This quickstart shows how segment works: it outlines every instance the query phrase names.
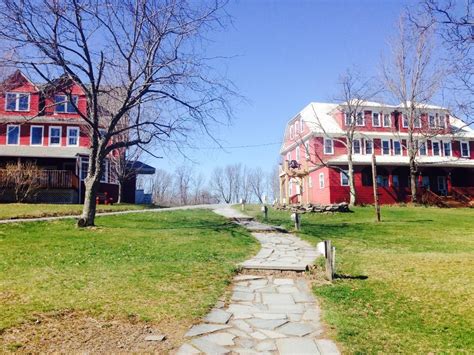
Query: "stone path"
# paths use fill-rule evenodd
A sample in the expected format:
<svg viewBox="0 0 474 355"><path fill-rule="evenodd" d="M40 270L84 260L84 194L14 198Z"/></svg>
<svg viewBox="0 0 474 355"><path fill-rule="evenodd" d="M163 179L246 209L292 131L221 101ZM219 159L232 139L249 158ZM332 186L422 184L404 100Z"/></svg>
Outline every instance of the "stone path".
<svg viewBox="0 0 474 355"><path fill-rule="evenodd" d="M282 270L305 270L307 265L312 264L318 255L317 250L293 235L279 232L274 228L254 222L250 224L250 229L259 231L252 234L262 243L262 248L258 255L242 264L243 269L280 270L276 276L269 271L263 275L254 271L246 271L253 273L239 275L234 278L233 294L230 303L226 306L220 301L201 323L192 327L186 335L190 340L178 350L177 354L322 354L339 354L337 347L332 341L324 338L320 318L320 309L302 273L287 272L285 277L280 276ZM240 212L220 206L215 212L230 218L239 219ZM267 232L261 232L264 226Z"/></svg>

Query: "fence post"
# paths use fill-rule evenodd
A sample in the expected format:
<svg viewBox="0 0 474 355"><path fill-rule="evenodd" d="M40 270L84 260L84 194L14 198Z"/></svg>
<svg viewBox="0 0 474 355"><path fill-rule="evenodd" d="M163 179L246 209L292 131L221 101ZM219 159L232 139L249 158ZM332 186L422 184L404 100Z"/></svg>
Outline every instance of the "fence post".
<svg viewBox="0 0 474 355"><path fill-rule="evenodd" d="M333 248L331 244L331 240L325 240L324 242L325 246L326 264L326 276L329 281L332 281L334 276L334 267Z"/></svg>
<svg viewBox="0 0 474 355"><path fill-rule="evenodd" d="M261 208L261 212L262 211L264 215L264 219L267 220L268 218L268 207L265 205L264 204Z"/></svg>

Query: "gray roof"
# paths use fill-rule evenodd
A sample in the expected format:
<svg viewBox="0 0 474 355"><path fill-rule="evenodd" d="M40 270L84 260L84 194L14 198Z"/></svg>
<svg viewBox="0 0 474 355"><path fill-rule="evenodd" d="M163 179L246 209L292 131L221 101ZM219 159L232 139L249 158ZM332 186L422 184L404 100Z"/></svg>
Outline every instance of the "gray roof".
<svg viewBox="0 0 474 355"><path fill-rule="evenodd" d="M74 158L78 155L89 155L89 149L84 147L59 147L37 146L26 146L22 145L18 146L14 146L2 145L0 148L0 156L7 157L23 157L46 158Z"/></svg>

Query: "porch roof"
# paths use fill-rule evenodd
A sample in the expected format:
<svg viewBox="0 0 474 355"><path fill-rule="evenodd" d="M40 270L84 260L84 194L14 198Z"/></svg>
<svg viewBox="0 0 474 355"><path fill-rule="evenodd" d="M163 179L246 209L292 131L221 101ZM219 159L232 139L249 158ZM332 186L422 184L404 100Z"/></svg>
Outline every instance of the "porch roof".
<svg viewBox="0 0 474 355"><path fill-rule="evenodd" d="M423 156L417 158L417 164L420 166L429 166L452 167L470 167L474 168L474 161L468 158L448 157L443 157ZM376 157L377 165L384 165L409 166L409 156L400 156L378 155ZM356 165L371 165L372 155L353 155L353 163ZM328 161L329 164L340 165L347 164L347 155L341 155L333 158Z"/></svg>
<svg viewBox="0 0 474 355"><path fill-rule="evenodd" d="M80 154L89 154L89 149L84 147L59 147L37 146L24 146L20 145L18 146L2 146L0 152L0 156L7 157L17 157L40 158L74 158Z"/></svg>

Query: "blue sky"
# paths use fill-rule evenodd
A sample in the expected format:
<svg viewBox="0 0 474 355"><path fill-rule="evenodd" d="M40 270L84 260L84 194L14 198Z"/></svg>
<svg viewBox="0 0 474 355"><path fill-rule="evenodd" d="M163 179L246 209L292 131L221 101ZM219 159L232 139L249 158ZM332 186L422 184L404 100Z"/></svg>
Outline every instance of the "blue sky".
<svg viewBox="0 0 474 355"><path fill-rule="evenodd" d="M210 51L214 55L230 57L218 70L226 72L228 78L234 82L239 92L249 101L236 107L232 126L216 128L215 133L224 146L256 145L280 142L286 122L311 101L332 101L337 93L338 76L348 68L355 67L365 75L376 75L382 52L386 50L388 38L395 34L396 21L405 7L416 1L375 0L349 1L231 0L227 9L234 22L222 32L213 35ZM187 150L186 154L193 160L194 164L174 153L159 160L149 159L148 162L156 167L171 170L184 163L192 165L195 170L208 176L215 166L241 162L250 167L260 166L269 171L278 160L279 144L258 147L221 150L217 149ZM204 140L196 144L204 147L213 146L210 141Z"/></svg>

